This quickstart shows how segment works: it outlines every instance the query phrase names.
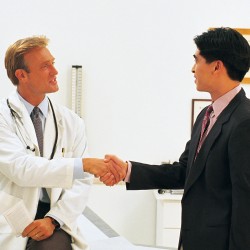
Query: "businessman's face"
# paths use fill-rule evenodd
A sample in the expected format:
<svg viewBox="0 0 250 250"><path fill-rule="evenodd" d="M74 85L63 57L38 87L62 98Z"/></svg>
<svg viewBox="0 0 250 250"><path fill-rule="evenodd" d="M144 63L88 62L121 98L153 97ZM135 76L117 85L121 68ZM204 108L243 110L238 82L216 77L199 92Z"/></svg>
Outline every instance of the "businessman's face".
<svg viewBox="0 0 250 250"><path fill-rule="evenodd" d="M202 91L211 93L213 87L213 78L214 66L214 62L210 63L207 63L205 58L204 57L200 55L200 51L197 49L194 55L195 62L192 68L192 72L194 73L196 87L198 91Z"/></svg>

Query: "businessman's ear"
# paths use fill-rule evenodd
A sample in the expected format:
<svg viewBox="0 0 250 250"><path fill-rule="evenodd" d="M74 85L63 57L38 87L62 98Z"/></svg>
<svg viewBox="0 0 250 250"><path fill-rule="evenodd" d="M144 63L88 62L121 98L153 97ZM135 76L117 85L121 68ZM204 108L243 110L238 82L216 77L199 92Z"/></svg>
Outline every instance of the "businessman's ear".
<svg viewBox="0 0 250 250"><path fill-rule="evenodd" d="M221 70L224 66L223 62L219 60L217 61L215 61L215 63L214 70L217 71Z"/></svg>

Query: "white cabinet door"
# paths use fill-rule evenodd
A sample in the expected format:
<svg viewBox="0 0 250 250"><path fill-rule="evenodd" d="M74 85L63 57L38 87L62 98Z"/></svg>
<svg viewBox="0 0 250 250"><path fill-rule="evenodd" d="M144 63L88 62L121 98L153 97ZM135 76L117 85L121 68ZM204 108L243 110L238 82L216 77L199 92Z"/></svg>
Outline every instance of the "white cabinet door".
<svg viewBox="0 0 250 250"><path fill-rule="evenodd" d="M156 190L155 195L157 202L156 226L156 245L164 247L176 248L177 250L179 239L180 230L181 224L181 201L182 195L174 195L169 193L159 194Z"/></svg>
<svg viewBox="0 0 250 250"><path fill-rule="evenodd" d="M177 249L179 241L179 239L180 229L164 229L163 232L163 246L169 247L171 248L175 248Z"/></svg>

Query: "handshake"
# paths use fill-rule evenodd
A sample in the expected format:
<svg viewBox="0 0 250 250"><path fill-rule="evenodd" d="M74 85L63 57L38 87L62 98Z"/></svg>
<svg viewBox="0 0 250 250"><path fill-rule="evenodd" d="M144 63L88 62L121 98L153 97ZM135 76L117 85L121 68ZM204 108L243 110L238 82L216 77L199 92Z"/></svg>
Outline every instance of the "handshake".
<svg viewBox="0 0 250 250"><path fill-rule="evenodd" d="M89 158L85 158L82 160L83 162L84 171L92 174L96 177L99 177L100 181L102 181L105 185L110 186L112 186L116 184L122 180L126 177L128 167L128 163L123 161L114 155L106 155L105 159Z"/></svg>

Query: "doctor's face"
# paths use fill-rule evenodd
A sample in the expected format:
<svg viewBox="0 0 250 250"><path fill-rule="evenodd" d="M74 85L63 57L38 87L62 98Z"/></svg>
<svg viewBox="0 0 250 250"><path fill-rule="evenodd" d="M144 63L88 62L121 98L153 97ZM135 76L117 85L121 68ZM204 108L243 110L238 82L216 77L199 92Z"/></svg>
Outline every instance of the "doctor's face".
<svg viewBox="0 0 250 250"><path fill-rule="evenodd" d="M30 71L26 72L25 82L22 87L26 89L26 94L32 95L34 97L44 97L46 93L51 93L55 92L59 89L58 86L56 76L58 72L54 66L54 58L50 52L47 48L36 48L31 50L31 51L24 55L24 59L25 63L29 70Z"/></svg>

